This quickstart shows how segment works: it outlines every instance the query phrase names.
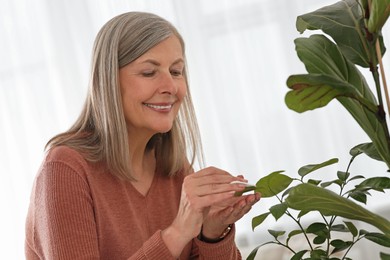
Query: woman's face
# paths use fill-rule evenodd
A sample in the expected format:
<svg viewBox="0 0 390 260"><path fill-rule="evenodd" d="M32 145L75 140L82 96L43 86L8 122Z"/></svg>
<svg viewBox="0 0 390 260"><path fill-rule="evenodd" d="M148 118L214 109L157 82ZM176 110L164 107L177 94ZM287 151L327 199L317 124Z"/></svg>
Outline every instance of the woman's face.
<svg viewBox="0 0 390 260"><path fill-rule="evenodd" d="M180 106L187 91L186 81L184 75L184 69L185 67L181 44L177 37L170 36L134 61L123 67L119 71L119 76L121 92L122 96L123 108L129 134L143 135L146 134L150 135L167 132L171 129L178 112Z"/></svg>

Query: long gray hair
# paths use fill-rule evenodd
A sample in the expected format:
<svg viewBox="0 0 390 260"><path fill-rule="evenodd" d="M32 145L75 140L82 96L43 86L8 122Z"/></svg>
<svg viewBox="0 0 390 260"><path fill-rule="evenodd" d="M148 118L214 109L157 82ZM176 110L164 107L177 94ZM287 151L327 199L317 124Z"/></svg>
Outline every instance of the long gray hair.
<svg viewBox="0 0 390 260"><path fill-rule="evenodd" d="M96 37L93 49L92 66L88 94L82 111L77 120L69 130L54 137L47 143L46 149L50 149L56 146L65 145L81 152L86 159L93 162L104 161L113 175L129 180L134 180L131 173L129 147L126 124L122 104L121 93L119 83L119 69L127 65L173 34L179 39L185 58L185 48L183 39L174 26L164 19L154 14L141 12L129 12L114 17L103 26ZM203 157L199 131L189 89L183 101L172 128L169 132L153 136L146 147L155 149L156 160L159 170L168 175L172 175L183 168L187 160L187 153L190 152L190 163L192 167L196 157L203 164ZM186 68L184 74L186 82L188 87Z"/></svg>

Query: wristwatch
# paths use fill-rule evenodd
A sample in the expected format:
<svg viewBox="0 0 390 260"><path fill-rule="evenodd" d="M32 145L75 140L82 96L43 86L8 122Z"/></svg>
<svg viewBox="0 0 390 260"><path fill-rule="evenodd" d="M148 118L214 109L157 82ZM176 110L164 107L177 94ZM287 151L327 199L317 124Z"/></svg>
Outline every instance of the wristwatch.
<svg viewBox="0 0 390 260"><path fill-rule="evenodd" d="M216 243L222 241L230 232L233 226L233 224L230 224L223 232L218 238L211 239L206 237L200 232L198 239L199 237L199 241L200 240L207 243Z"/></svg>

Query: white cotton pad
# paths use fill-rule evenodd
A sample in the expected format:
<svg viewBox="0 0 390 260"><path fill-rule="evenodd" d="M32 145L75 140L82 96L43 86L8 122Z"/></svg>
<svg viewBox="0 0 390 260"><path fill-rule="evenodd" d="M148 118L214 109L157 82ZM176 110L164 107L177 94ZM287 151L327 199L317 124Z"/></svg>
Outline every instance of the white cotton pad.
<svg viewBox="0 0 390 260"><path fill-rule="evenodd" d="M251 187L256 185L253 184L240 181L234 181L229 184L239 184L247 186L245 187Z"/></svg>

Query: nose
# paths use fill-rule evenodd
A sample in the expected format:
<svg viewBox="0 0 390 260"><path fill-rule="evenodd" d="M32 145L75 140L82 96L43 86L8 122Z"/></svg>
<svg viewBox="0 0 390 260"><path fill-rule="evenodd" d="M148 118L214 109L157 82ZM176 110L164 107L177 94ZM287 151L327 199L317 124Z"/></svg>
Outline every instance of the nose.
<svg viewBox="0 0 390 260"><path fill-rule="evenodd" d="M179 84L176 79L176 82L174 78L169 71L168 73L163 73L160 79L160 81L159 92L162 94L167 94L174 95L177 93L178 89L178 84Z"/></svg>

